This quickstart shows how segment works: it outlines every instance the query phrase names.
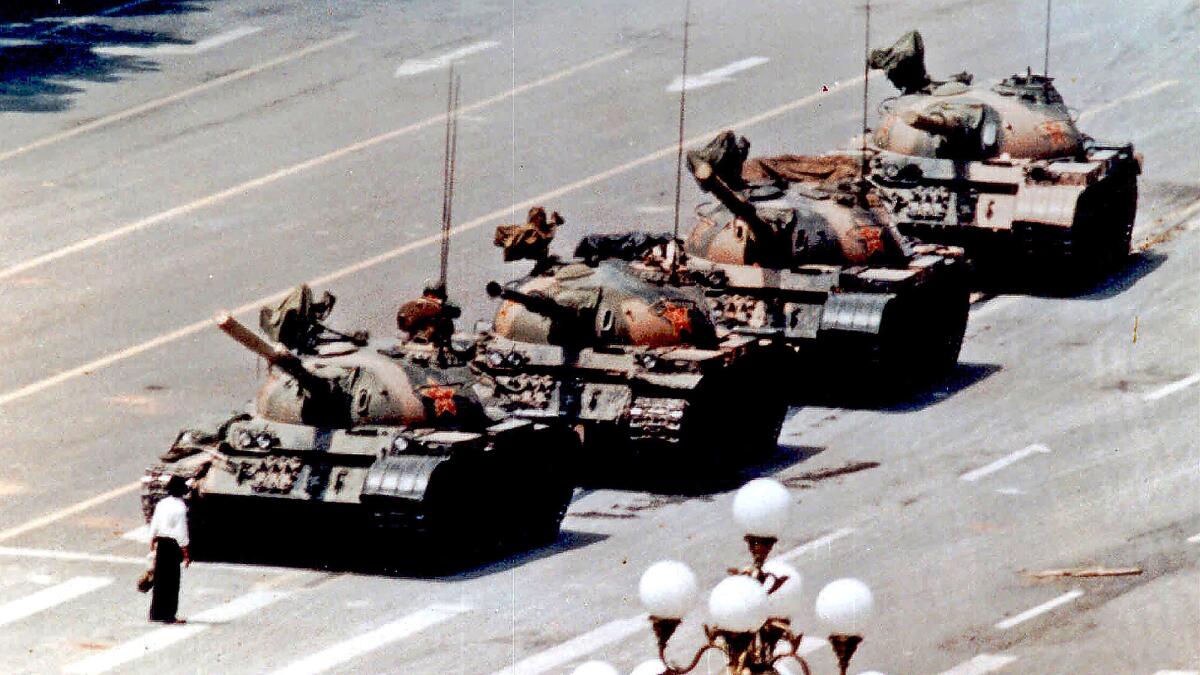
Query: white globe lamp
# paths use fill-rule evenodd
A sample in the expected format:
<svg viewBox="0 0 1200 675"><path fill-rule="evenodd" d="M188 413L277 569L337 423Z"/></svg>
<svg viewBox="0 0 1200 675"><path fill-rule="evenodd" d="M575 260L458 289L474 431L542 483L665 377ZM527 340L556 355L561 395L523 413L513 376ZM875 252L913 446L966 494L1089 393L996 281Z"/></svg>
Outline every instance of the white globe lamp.
<svg viewBox="0 0 1200 675"><path fill-rule="evenodd" d="M768 617L768 600L766 591L760 583L748 576L736 575L722 580L711 592L708 605L711 618L717 629L733 633L753 633L764 625Z"/></svg>

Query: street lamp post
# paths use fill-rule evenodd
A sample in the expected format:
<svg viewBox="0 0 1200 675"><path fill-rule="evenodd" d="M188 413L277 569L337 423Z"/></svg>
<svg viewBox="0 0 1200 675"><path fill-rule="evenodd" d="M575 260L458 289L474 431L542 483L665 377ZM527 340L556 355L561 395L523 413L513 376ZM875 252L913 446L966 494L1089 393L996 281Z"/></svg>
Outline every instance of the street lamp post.
<svg viewBox="0 0 1200 675"><path fill-rule="evenodd" d="M805 675L813 673L799 650L803 634L793 628L793 617L802 609L802 581L798 570L784 562L767 558L787 526L792 505L786 487L772 479L757 479L745 485L735 496L733 507L734 520L743 528L751 562L747 567L728 569L729 575L714 587L707 602L711 623L704 626L706 641L686 663L676 664L667 658L667 647L688 610L696 603L697 587L696 577L685 564L673 560L656 563L646 570L639 583L639 595L650 616L658 648L659 660L643 663L634 671L640 675L680 675L696 670L704 654L713 650L722 653L726 662L725 675L762 675L779 673L775 666L788 659L797 662ZM862 626L873 610L873 596L863 581L847 578L831 582L818 593L815 609L818 618L832 629L828 639L843 675L861 641Z"/></svg>

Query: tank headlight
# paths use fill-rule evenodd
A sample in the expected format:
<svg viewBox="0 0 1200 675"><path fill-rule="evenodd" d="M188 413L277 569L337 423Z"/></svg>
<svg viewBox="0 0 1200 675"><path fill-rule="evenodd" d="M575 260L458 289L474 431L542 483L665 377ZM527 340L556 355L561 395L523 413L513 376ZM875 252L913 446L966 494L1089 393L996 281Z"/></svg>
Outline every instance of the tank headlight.
<svg viewBox="0 0 1200 675"><path fill-rule="evenodd" d="M642 367L648 370L655 370L659 364L659 359L653 355L649 354L643 354L637 359Z"/></svg>
<svg viewBox="0 0 1200 675"><path fill-rule="evenodd" d="M403 452L407 449L409 444L407 440L401 437L398 437L393 440L392 446L394 450L399 453Z"/></svg>
<svg viewBox="0 0 1200 675"><path fill-rule="evenodd" d="M998 128L997 123L993 120L987 120L982 124L981 135L981 144L984 149L989 149L995 146L998 136Z"/></svg>
<svg viewBox="0 0 1200 675"><path fill-rule="evenodd" d="M525 361L523 355L517 352L511 352L505 356L505 363L510 367L516 368L522 366Z"/></svg>
<svg viewBox="0 0 1200 675"><path fill-rule="evenodd" d="M240 430L235 438L237 446L241 448L250 448L254 443L254 437L248 430Z"/></svg>
<svg viewBox="0 0 1200 675"><path fill-rule="evenodd" d="M264 432L257 435L254 440L256 445L261 449L265 450L270 448L275 444L276 440L272 435Z"/></svg>
<svg viewBox="0 0 1200 675"><path fill-rule="evenodd" d="M193 445L196 441L195 435L190 431L185 431L180 435L178 439L177 444L182 445Z"/></svg>
<svg viewBox="0 0 1200 675"><path fill-rule="evenodd" d="M504 356L497 352L488 352L486 359L489 366L497 368L502 366L504 363Z"/></svg>

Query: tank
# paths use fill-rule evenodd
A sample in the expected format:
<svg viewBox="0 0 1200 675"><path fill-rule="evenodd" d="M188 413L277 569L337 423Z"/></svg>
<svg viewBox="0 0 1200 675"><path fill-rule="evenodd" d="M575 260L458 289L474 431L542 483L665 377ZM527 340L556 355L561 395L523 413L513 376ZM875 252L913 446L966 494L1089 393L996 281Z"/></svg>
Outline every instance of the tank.
<svg viewBox="0 0 1200 675"><path fill-rule="evenodd" d="M928 381L949 371L957 362L967 321L969 291L966 261L961 248L913 242L896 230L876 192L860 181L859 157L835 154L819 156L787 155L747 159L750 143L727 130L702 149L689 153L689 165L701 189L715 198L696 207L696 221L683 244L687 268L700 281L713 316L724 331L766 339L800 356L798 363L810 375L820 369L849 380L890 387Z"/></svg>
<svg viewBox="0 0 1200 675"><path fill-rule="evenodd" d="M1102 270L1123 260L1128 254L1137 205L1137 180L1142 164L1131 144L1102 144L1081 132L1050 77L1026 71L990 85L975 85L971 76L962 72L943 82L931 79L924 68L924 44L919 33L912 30L890 48L872 50L869 66L883 70L901 94L882 103L881 119L870 140L872 178L882 190L900 230L924 240L963 245L973 257L988 258L1020 255L1073 274Z"/></svg>
<svg viewBox="0 0 1200 675"><path fill-rule="evenodd" d="M632 455L651 464L668 461L678 473L694 476L774 451L785 411L783 403L762 379L768 368L752 336L720 335L708 314L703 290L699 285L673 283L663 269L615 259L568 260L541 259L532 274L505 285L489 283L487 292L501 301L490 326L481 333L473 366L490 381L490 403L509 415L525 419L558 419L575 428L583 441L585 456L603 463L609 458Z"/></svg>
<svg viewBox="0 0 1200 675"><path fill-rule="evenodd" d="M360 543L388 556L392 536L417 536L437 545L427 551L457 553L466 542L488 546L533 545L555 538L574 489L569 459L578 453L578 442L570 430L512 416L488 417L477 395L468 365L471 345L406 339L371 340L365 333L339 334L320 322L334 305L332 295L314 303L307 287L299 288L277 308L265 309L261 320L267 339L227 315L218 316L217 326L240 345L266 360L270 367L249 411L182 429L159 461L144 473L142 503L147 520L171 475L188 479L193 545L215 551L229 543L299 535L319 547L324 540L311 527L327 524L334 533L362 535Z"/></svg>

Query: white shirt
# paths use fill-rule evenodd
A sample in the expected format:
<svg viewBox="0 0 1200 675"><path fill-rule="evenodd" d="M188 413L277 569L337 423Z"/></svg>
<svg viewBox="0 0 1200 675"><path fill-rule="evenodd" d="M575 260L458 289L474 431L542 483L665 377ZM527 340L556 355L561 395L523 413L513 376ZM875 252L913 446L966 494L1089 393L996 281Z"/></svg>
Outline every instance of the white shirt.
<svg viewBox="0 0 1200 675"><path fill-rule="evenodd" d="M161 499L156 505L149 528L151 541L157 537L173 538L179 546L184 547L189 545L189 539L187 519L187 507L182 499L170 495Z"/></svg>

